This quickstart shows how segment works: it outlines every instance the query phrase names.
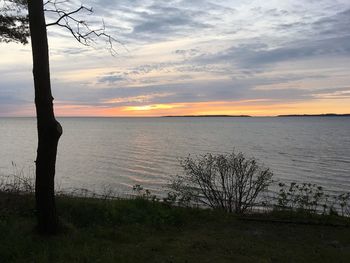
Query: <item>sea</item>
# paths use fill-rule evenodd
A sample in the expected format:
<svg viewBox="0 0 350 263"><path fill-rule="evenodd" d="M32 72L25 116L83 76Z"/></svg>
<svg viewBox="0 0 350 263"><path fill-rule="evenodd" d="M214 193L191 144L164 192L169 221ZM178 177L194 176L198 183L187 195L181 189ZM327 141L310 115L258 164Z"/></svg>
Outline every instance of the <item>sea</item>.
<svg viewBox="0 0 350 263"><path fill-rule="evenodd" d="M184 173L180 163L182 159L188 157L197 158L207 153L217 154L221 153L242 152L249 158L256 158L260 164L272 170L276 181L291 182L308 182L317 184L335 192L350 191L350 117L170 117L148 118L80 118L67 117L58 119L63 127L63 134L59 143L56 170L56 187L62 191L74 191L74 189L84 189L98 193L111 189L120 195L131 194L133 185L140 185L155 194L163 195L168 191L168 187L173 177ZM0 176L20 174L30 177L34 176L37 141L36 118L0 118Z"/></svg>

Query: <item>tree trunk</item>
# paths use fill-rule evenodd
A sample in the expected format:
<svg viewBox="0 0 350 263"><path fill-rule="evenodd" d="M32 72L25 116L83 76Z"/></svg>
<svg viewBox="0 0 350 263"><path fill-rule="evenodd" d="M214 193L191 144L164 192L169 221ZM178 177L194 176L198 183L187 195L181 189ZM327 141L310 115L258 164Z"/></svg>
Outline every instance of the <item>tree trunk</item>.
<svg viewBox="0 0 350 263"><path fill-rule="evenodd" d="M38 139L38 143L36 165L36 174L35 189L36 205L38 224L38 231L43 234L55 234L58 229L58 217L56 211L54 189L54 185L55 167L58 141L62 133L62 128L55 118L53 108L53 99L51 91L48 47L46 25L42 0L28 0L29 22L32 48L33 64L33 70L35 94L35 100L37 119Z"/></svg>

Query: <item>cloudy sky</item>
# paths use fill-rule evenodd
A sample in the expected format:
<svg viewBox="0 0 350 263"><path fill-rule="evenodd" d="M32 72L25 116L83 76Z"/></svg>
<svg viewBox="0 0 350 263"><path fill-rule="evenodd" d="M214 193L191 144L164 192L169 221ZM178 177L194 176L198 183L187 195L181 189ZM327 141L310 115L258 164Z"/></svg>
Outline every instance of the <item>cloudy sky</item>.
<svg viewBox="0 0 350 263"><path fill-rule="evenodd" d="M103 18L107 33L119 40L113 44L118 55L112 57L102 40L90 47L81 46L62 28L48 27L51 62L51 74L56 113L61 116L147 116L197 114L245 114L257 116L285 114L316 113L350 113L350 0L166 0L100 0L96 1L84 1L85 5L94 7L94 15L81 14L80 18L90 22L92 28L98 28ZM26 46L0 43L1 52L0 69L0 116L34 116L30 44ZM64 9L79 6L81 2L71 1ZM54 17L48 16L48 21L53 21Z"/></svg>

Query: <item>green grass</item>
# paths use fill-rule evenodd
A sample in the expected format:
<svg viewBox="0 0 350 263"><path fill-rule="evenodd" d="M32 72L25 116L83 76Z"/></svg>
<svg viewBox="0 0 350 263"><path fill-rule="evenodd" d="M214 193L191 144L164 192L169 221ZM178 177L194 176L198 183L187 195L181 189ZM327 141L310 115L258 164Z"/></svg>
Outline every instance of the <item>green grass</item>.
<svg viewBox="0 0 350 263"><path fill-rule="evenodd" d="M250 216L249 220L217 211L197 209L176 208L139 199L107 201L83 198L61 197L57 198L57 204L63 226L62 233L53 237L41 237L35 233L34 201L32 196L0 194L0 262L163 262L350 262L350 233L349 220L329 217L310 217L306 215L274 213ZM319 225L323 222L334 225ZM288 221L299 223L284 223Z"/></svg>

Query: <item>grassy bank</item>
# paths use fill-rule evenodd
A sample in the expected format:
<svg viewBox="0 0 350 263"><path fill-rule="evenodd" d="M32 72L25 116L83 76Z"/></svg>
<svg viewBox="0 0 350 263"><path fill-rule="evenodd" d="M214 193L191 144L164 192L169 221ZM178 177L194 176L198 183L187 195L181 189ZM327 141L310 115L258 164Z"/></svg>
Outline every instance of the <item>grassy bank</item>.
<svg viewBox="0 0 350 263"><path fill-rule="evenodd" d="M349 262L350 254L350 233L349 220L345 218L312 216L284 213L274 213L252 216L243 219L236 216L215 211L170 207L160 203L154 203L140 199L107 201L83 198L59 197L57 203L63 227L61 235L48 238L38 236L33 230L35 222L32 196L23 196L11 194L0 194L0 262L195 262Z"/></svg>

